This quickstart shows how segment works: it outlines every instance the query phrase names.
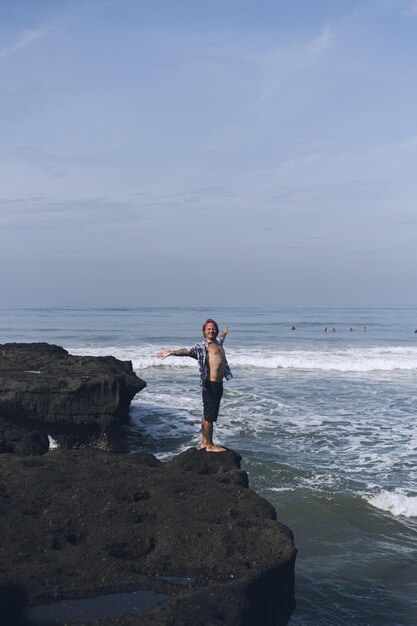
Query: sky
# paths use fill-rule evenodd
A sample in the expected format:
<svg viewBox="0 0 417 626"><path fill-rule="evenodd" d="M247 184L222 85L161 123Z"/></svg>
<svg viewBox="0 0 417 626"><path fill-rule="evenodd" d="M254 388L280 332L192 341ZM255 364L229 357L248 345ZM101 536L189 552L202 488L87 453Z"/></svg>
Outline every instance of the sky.
<svg viewBox="0 0 417 626"><path fill-rule="evenodd" d="M417 0L97 0L0 0L0 303L4 306L61 305L196 306L274 305L283 306L384 306L417 307Z"/></svg>

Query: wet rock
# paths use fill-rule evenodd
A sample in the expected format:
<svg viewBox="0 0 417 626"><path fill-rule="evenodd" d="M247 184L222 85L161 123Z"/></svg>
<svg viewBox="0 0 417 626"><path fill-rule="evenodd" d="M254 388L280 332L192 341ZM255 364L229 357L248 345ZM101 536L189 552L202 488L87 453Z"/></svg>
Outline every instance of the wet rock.
<svg viewBox="0 0 417 626"><path fill-rule="evenodd" d="M30 626L30 623L27 621L25 613L26 599L26 595L23 588L15 585L5 585L0 587L0 615L1 623L7 626Z"/></svg>
<svg viewBox="0 0 417 626"><path fill-rule="evenodd" d="M22 455L28 455L39 456L48 452L49 448L49 441L48 437L45 433L41 433L37 431L33 431L33 432L25 434L20 442L16 445L14 449L14 453Z"/></svg>
<svg viewBox="0 0 417 626"><path fill-rule="evenodd" d="M207 452L203 449L198 450L193 447L178 455L167 464L171 467L177 467L191 473L216 475L216 479L222 482L234 483L248 488L248 476L246 472L240 469L242 459L241 455L232 450L228 449L224 452L220 453L213 453Z"/></svg>

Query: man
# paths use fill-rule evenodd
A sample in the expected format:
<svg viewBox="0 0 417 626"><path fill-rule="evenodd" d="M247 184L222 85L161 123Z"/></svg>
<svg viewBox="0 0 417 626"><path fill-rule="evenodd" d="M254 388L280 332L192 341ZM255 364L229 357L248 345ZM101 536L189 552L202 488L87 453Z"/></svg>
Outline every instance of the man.
<svg viewBox="0 0 417 626"><path fill-rule="evenodd" d="M200 384L202 388L203 408L201 448L209 452L222 452L226 449L213 443L213 425L217 420L221 398L223 393L223 378L229 380L233 377L227 361L223 347L223 343L228 331L227 325L219 336L218 324L213 319L207 319L202 328L205 342L197 344L190 348L182 348L175 351L165 347L157 356L164 359L170 356L188 356L198 361L200 372Z"/></svg>

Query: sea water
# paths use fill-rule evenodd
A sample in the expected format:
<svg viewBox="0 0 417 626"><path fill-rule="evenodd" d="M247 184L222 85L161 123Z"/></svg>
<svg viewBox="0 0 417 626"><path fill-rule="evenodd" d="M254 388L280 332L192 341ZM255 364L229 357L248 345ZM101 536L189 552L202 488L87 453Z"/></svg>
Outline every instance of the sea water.
<svg viewBox="0 0 417 626"><path fill-rule="evenodd" d="M215 428L216 441L241 453L244 467L249 473L250 487L269 500L277 509L278 519L294 531L297 548L296 581L297 608L291 620L291 626L410 626L417 623L417 482L417 309L206 308L52 307L11 309L0 308L0 343L15 341L45 341L63 346L72 354L109 355L132 361L136 373L148 383L131 405L131 424L126 433L132 450L148 450L163 460L199 443L201 407L197 362L188 358L157 359L156 353L163 347L188 347L201 340L201 326L206 317L212 317L230 328L224 347L235 378L226 384L219 421Z"/></svg>

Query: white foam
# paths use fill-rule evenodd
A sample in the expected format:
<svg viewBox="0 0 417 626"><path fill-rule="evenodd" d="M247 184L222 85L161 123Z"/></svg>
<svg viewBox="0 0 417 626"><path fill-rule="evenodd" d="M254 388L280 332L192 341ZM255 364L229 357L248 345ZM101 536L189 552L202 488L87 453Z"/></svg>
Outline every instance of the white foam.
<svg viewBox="0 0 417 626"><path fill-rule="evenodd" d="M268 369L276 369L281 368L286 369L335 371L346 372L361 372L403 370L410 370L417 369L417 348L411 347L377 347L375 348L352 348L328 350L293 350L273 351L239 350L228 352L228 358L231 365L247 367L260 367Z"/></svg>
<svg viewBox="0 0 417 626"><path fill-rule="evenodd" d="M390 371L397 370L417 370L417 347L405 347L391 346L389 347L359 348L351 348L328 350L286 350L239 348L228 348L227 355L231 367L275 369L314 370L329 371L354 372ZM131 360L135 370L159 367L180 368L198 367L195 359L176 357L171 357L161 360L156 356L161 346L148 345L96 347L76 347L68 349L71 353L98 356L112 355L121 360Z"/></svg>
<svg viewBox="0 0 417 626"><path fill-rule="evenodd" d="M49 435L48 436L49 444L49 448L50 450L55 449L59 447L57 442Z"/></svg>
<svg viewBox="0 0 417 626"><path fill-rule="evenodd" d="M162 347L146 344L148 345L130 346L122 347L118 346L100 347L79 347L69 348L69 352L76 355L95 356L113 356L123 361L131 361L134 370L141 370L149 368L162 367L178 368L179 367L197 367L197 361L191 358L175 357L170 357L166 359L161 359L157 357L157 353Z"/></svg>
<svg viewBox="0 0 417 626"><path fill-rule="evenodd" d="M376 494L365 496L365 498L373 507L389 512L396 517L401 516L409 518L412 517L417 517L417 496L408 495L400 490L389 491L383 490Z"/></svg>

